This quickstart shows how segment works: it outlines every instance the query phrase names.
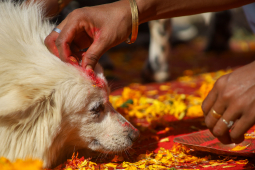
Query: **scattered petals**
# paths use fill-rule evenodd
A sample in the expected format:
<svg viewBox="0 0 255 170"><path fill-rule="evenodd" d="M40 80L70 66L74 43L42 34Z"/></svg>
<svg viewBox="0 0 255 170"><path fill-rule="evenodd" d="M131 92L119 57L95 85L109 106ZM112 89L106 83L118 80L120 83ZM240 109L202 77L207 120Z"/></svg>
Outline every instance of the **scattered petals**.
<svg viewBox="0 0 255 170"><path fill-rule="evenodd" d="M160 143L163 142L169 142L169 138L164 138L159 141Z"/></svg>

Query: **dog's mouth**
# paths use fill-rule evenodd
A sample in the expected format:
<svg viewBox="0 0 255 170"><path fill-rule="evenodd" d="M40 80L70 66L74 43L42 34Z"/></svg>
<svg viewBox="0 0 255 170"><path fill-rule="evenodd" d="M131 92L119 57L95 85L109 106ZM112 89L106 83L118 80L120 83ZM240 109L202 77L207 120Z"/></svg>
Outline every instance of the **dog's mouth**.
<svg viewBox="0 0 255 170"><path fill-rule="evenodd" d="M93 148L93 150L103 152L107 151L107 149L98 141L100 140L94 139L93 139L91 143L91 145Z"/></svg>
<svg viewBox="0 0 255 170"><path fill-rule="evenodd" d="M133 140L130 138L128 138L128 141L130 142L125 143L124 142L122 146L121 144L114 146L106 146L102 143L100 143L100 141L96 139L93 139L90 144L89 148L95 151L103 153L112 154L117 153L121 151L125 150L129 148L133 145ZM127 146L124 146L125 145Z"/></svg>
<svg viewBox="0 0 255 170"><path fill-rule="evenodd" d="M92 140L91 144L92 148L92 150L97 151L103 153L108 153L112 151L107 150L97 139L93 139L95 140Z"/></svg>

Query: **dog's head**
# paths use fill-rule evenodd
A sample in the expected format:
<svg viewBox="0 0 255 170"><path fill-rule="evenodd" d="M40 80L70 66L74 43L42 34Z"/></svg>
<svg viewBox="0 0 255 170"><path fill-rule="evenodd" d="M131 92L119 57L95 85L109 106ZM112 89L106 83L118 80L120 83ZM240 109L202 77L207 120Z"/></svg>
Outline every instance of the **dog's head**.
<svg viewBox="0 0 255 170"><path fill-rule="evenodd" d="M0 108L0 126L4 129L0 132L1 138L0 143L4 146L12 142L12 148L8 147L0 147L0 154L12 154L9 159L23 158L30 157L43 159L46 167L50 167L59 163L67 159L62 156L67 156L75 150L88 149L101 152L112 153L122 151L131 147L135 139L139 136L139 132L123 117L114 109L109 101L109 89L101 69L97 65L95 70L86 70L78 66L64 63L54 56L47 58L41 62L37 62L37 65L33 64L27 64L30 66L23 70L24 72L19 71L16 77L11 79L16 82L9 81L8 90L0 99L3 107ZM15 153L10 152L11 149L15 149ZM11 72L17 71L15 70L8 70Z"/></svg>
<svg viewBox="0 0 255 170"><path fill-rule="evenodd" d="M85 70L77 67L80 73L80 80L74 82L77 84L67 84L64 86L69 86L69 90L65 100L61 131L59 136L68 136L66 140L66 145L69 145L72 149L75 145L76 149L83 148L87 148L101 152L118 152L129 148L139 135L138 130L131 125L127 120L114 109L109 101L109 88L102 72L101 66L97 65L95 71L91 70Z"/></svg>
<svg viewBox="0 0 255 170"><path fill-rule="evenodd" d="M139 132L117 112L113 109L108 99L109 93L107 83L100 69L96 68L95 71L82 69L80 66L65 63L49 52L43 43L44 39L55 26L50 24L48 21L43 21L42 8L42 4L36 3L31 3L27 9L27 5L15 5L10 1L1 1L0 6L0 19L1 23L0 40L0 81L0 155L4 156L13 161L19 158L24 158L29 157L42 159L45 162L45 166L51 166L62 153L70 147L69 150L87 148L97 151L106 152L115 152L127 149L138 136Z"/></svg>

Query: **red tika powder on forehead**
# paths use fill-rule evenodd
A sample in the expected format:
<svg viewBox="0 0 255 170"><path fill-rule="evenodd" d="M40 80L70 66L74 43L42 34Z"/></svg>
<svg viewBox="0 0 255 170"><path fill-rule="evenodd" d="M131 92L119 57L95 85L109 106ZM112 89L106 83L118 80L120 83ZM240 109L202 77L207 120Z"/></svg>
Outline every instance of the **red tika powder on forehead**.
<svg viewBox="0 0 255 170"><path fill-rule="evenodd" d="M91 69L86 69L88 70L85 70L86 75L87 75L94 85L101 88L106 86L105 83L106 82L102 79L96 76L95 72Z"/></svg>
<svg viewBox="0 0 255 170"><path fill-rule="evenodd" d="M104 79L101 78L97 76L93 70L91 69L85 69L79 65L78 61L76 60L77 59L71 56L68 60L68 63L72 64L74 66L81 71L84 72L87 77L92 81L93 85L94 85L101 88L106 87L106 83L105 83Z"/></svg>

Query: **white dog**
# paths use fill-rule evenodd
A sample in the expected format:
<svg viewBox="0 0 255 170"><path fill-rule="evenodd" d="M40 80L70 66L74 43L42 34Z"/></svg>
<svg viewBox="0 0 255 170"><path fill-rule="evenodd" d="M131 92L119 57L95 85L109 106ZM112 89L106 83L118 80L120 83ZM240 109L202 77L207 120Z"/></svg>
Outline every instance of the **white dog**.
<svg viewBox="0 0 255 170"><path fill-rule="evenodd" d="M87 148L95 151L104 152L118 152L130 148L134 140L139 136L139 132L117 112L113 108L108 100L109 91L106 80L97 65L95 73L91 70L85 70L80 67L65 63L50 53L44 45L44 39L52 30L54 26L50 24L47 20L43 20L42 5L38 4L23 5L0 1L0 5L0 155L12 160L29 157L43 159L45 167L52 167L64 162L72 153L75 146L75 150Z"/></svg>

